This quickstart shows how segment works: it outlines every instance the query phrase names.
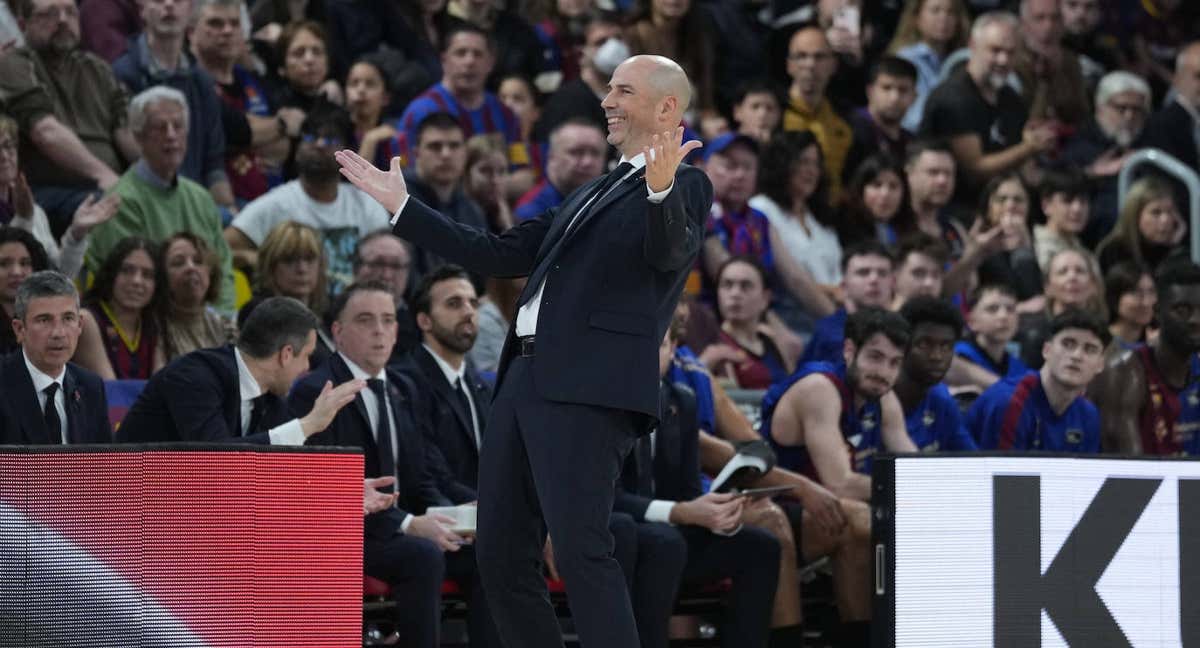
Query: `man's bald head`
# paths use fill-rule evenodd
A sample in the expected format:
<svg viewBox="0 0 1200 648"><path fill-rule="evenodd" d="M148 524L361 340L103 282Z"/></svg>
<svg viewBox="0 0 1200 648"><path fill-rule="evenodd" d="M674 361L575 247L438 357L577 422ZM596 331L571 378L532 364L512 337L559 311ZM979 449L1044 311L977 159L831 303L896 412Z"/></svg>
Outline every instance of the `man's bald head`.
<svg viewBox="0 0 1200 648"><path fill-rule="evenodd" d="M685 72L678 64L666 57L651 55L638 55L627 59L616 68L609 83L610 90L602 102L608 121L608 142L631 157L650 144L654 135L672 131L678 126L691 101L692 89Z"/></svg>
<svg viewBox="0 0 1200 648"><path fill-rule="evenodd" d="M1200 108L1200 41L1193 41L1181 49L1177 56L1173 83L1173 87L1179 98L1188 104L1193 109Z"/></svg>
<svg viewBox="0 0 1200 648"><path fill-rule="evenodd" d="M643 70L649 86L658 95L655 99L660 100L670 97L675 97L678 103L677 110L681 119L691 102L692 88L685 72L679 64L667 57L655 55L635 55L622 64L630 64L638 66L638 70Z"/></svg>

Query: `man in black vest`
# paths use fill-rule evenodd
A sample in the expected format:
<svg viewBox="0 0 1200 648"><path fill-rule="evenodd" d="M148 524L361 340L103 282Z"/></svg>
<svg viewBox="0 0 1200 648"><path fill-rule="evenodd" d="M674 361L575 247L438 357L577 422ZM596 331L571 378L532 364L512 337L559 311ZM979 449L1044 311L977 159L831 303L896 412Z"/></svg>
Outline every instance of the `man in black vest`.
<svg viewBox="0 0 1200 648"><path fill-rule="evenodd" d="M608 118L608 141L621 151L623 162L615 171L580 187L560 205L497 236L453 222L409 196L397 158L385 173L348 150L337 154L344 175L391 211L396 235L488 276L529 276L513 330L506 342L480 467L477 555L499 632L508 645L535 648L562 647L562 637L539 569L546 530L553 539L558 572L564 577L578 635L585 646L636 646L639 642L624 576L612 556L613 542L608 526L614 494L613 484L636 437L650 431L659 416L657 350L698 251L712 200L712 186L701 171L679 163L701 143L682 141L681 119L692 90L683 69L665 57L635 56L617 67L602 105Z"/></svg>

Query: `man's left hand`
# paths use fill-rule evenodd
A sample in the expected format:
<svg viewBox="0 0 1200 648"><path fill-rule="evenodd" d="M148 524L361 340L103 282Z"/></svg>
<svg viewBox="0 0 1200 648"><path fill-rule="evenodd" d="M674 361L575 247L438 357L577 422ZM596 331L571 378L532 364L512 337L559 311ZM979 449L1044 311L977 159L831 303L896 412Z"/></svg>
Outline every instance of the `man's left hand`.
<svg viewBox="0 0 1200 648"><path fill-rule="evenodd" d="M681 162L693 151L703 146L697 139L682 143L684 130L681 125L673 132L669 131L654 135L650 146L642 148L646 163L645 178L650 191L657 193L666 190L672 186L676 170Z"/></svg>
<svg viewBox="0 0 1200 648"><path fill-rule="evenodd" d="M381 492L377 489L394 484L395 478L391 476L364 479L364 494L363 511L365 515L384 510L393 506L397 498L395 493L390 494Z"/></svg>

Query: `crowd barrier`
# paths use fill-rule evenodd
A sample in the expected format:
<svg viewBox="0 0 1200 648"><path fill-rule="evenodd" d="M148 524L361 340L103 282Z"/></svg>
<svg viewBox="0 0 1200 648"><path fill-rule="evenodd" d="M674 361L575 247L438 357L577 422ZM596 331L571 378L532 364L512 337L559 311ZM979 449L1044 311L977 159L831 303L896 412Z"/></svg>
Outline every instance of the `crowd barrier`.
<svg viewBox="0 0 1200 648"><path fill-rule="evenodd" d="M873 648L1124 646L1143 648L1200 646L1200 461L1183 459L970 454L966 455L908 455L876 458L873 482L875 573Z"/></svg>
<svg viewBox="0 0 1200 648"><path fill-rule="evenodd" d="M350 450L232 446L0 446L0 648L47 646L122 646L165 647L360 646L362 610L362 454Z"/></svg>

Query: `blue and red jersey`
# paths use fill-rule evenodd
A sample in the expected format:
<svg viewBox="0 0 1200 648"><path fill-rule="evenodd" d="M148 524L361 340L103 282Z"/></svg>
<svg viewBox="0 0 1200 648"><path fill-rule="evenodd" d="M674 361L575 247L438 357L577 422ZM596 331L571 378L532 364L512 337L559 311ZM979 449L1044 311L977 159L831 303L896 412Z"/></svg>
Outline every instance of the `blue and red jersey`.
<svg viewBox="0 0 1200 648"><path fill-rule="evenodd" d="M846 377L846 365L821 362L815 362L802 365L786 379L771 386L762 400L760 433L767 439L776 453L778 466L817 478L817 473L805 446L785 446L776 442L771 435L771 421L775 408L787 390L802 379L813 374L822 375L836 387L840 396L841 413L840 418L840 430L851 457L852 468L855 472L871 475L874 455L882 448L882 411L879 401L867 401L861 408L855 409L853 392Z"/></svg>
<svg viewBox="0 0 1200 648"><path fill-rule="evenodd" d="M911 439L921 452L958 451L966 451L977 450L977 445L966 429L957 403L944 383L939 383L930 389L922 400L910 411L905 411L906 429Z"/></svg>
<svg viewBox="0 0 1200 648"><path fill-rule="evenodd" d="M529 150L521 137L520 120L493 94L485 91L483 104L476 110L464 110L443 83L438 82L411 102L400 118L399 130L403 132L409 147L416 147L419 124L429 115L440 112L448 113L457 119L467 138L477 135L497 133L502 135L507 146L507 156L513 168L531 165Z"/></svg>
<svg viewBox="0 0 1200 648"><path fill-rule="evenodd" d="M521 221L538 217L548 209L560 205L566 197L544 176L540 181L530 188L518 201L514 210L514 215L517 221Z"/></svg>
<svg viewBox="0 0 1200 648"><path fill-rule="evenodd" d="M1143 453L1150 455L1200 455L1200 393L1200 356L1192 356L1188 379L1181 391L1171 387L1159 370L1149 347L1143 345L1137 347L1134 352L1143 365L1146 381L1145 405L1139 415L1139 429Z"/></svg>
<svg viewBox="0 0 1200 648"><path fill-rule="evenodd" d="M956 342L954 349L955 355L962 357L1003 379L1010 378L1019 378L1031 370L1014 354L1006 352L1002 362L998 363L994 362L988 354L972 338Z"/></svg>
<svg viewBox="0 0 1200 648"><path fill-rule="evenodd" d="M1100 434L1099 415L1095 406L1083 396L1077 396L1060 416L1052 410L1042 383L1040 373L1032 372L1020 378L1008 378L991 385L975 402L968 413L968 426L981 448L1007 450L1034 450L1070 453L1096 453L1100 451Z"/></svg>

